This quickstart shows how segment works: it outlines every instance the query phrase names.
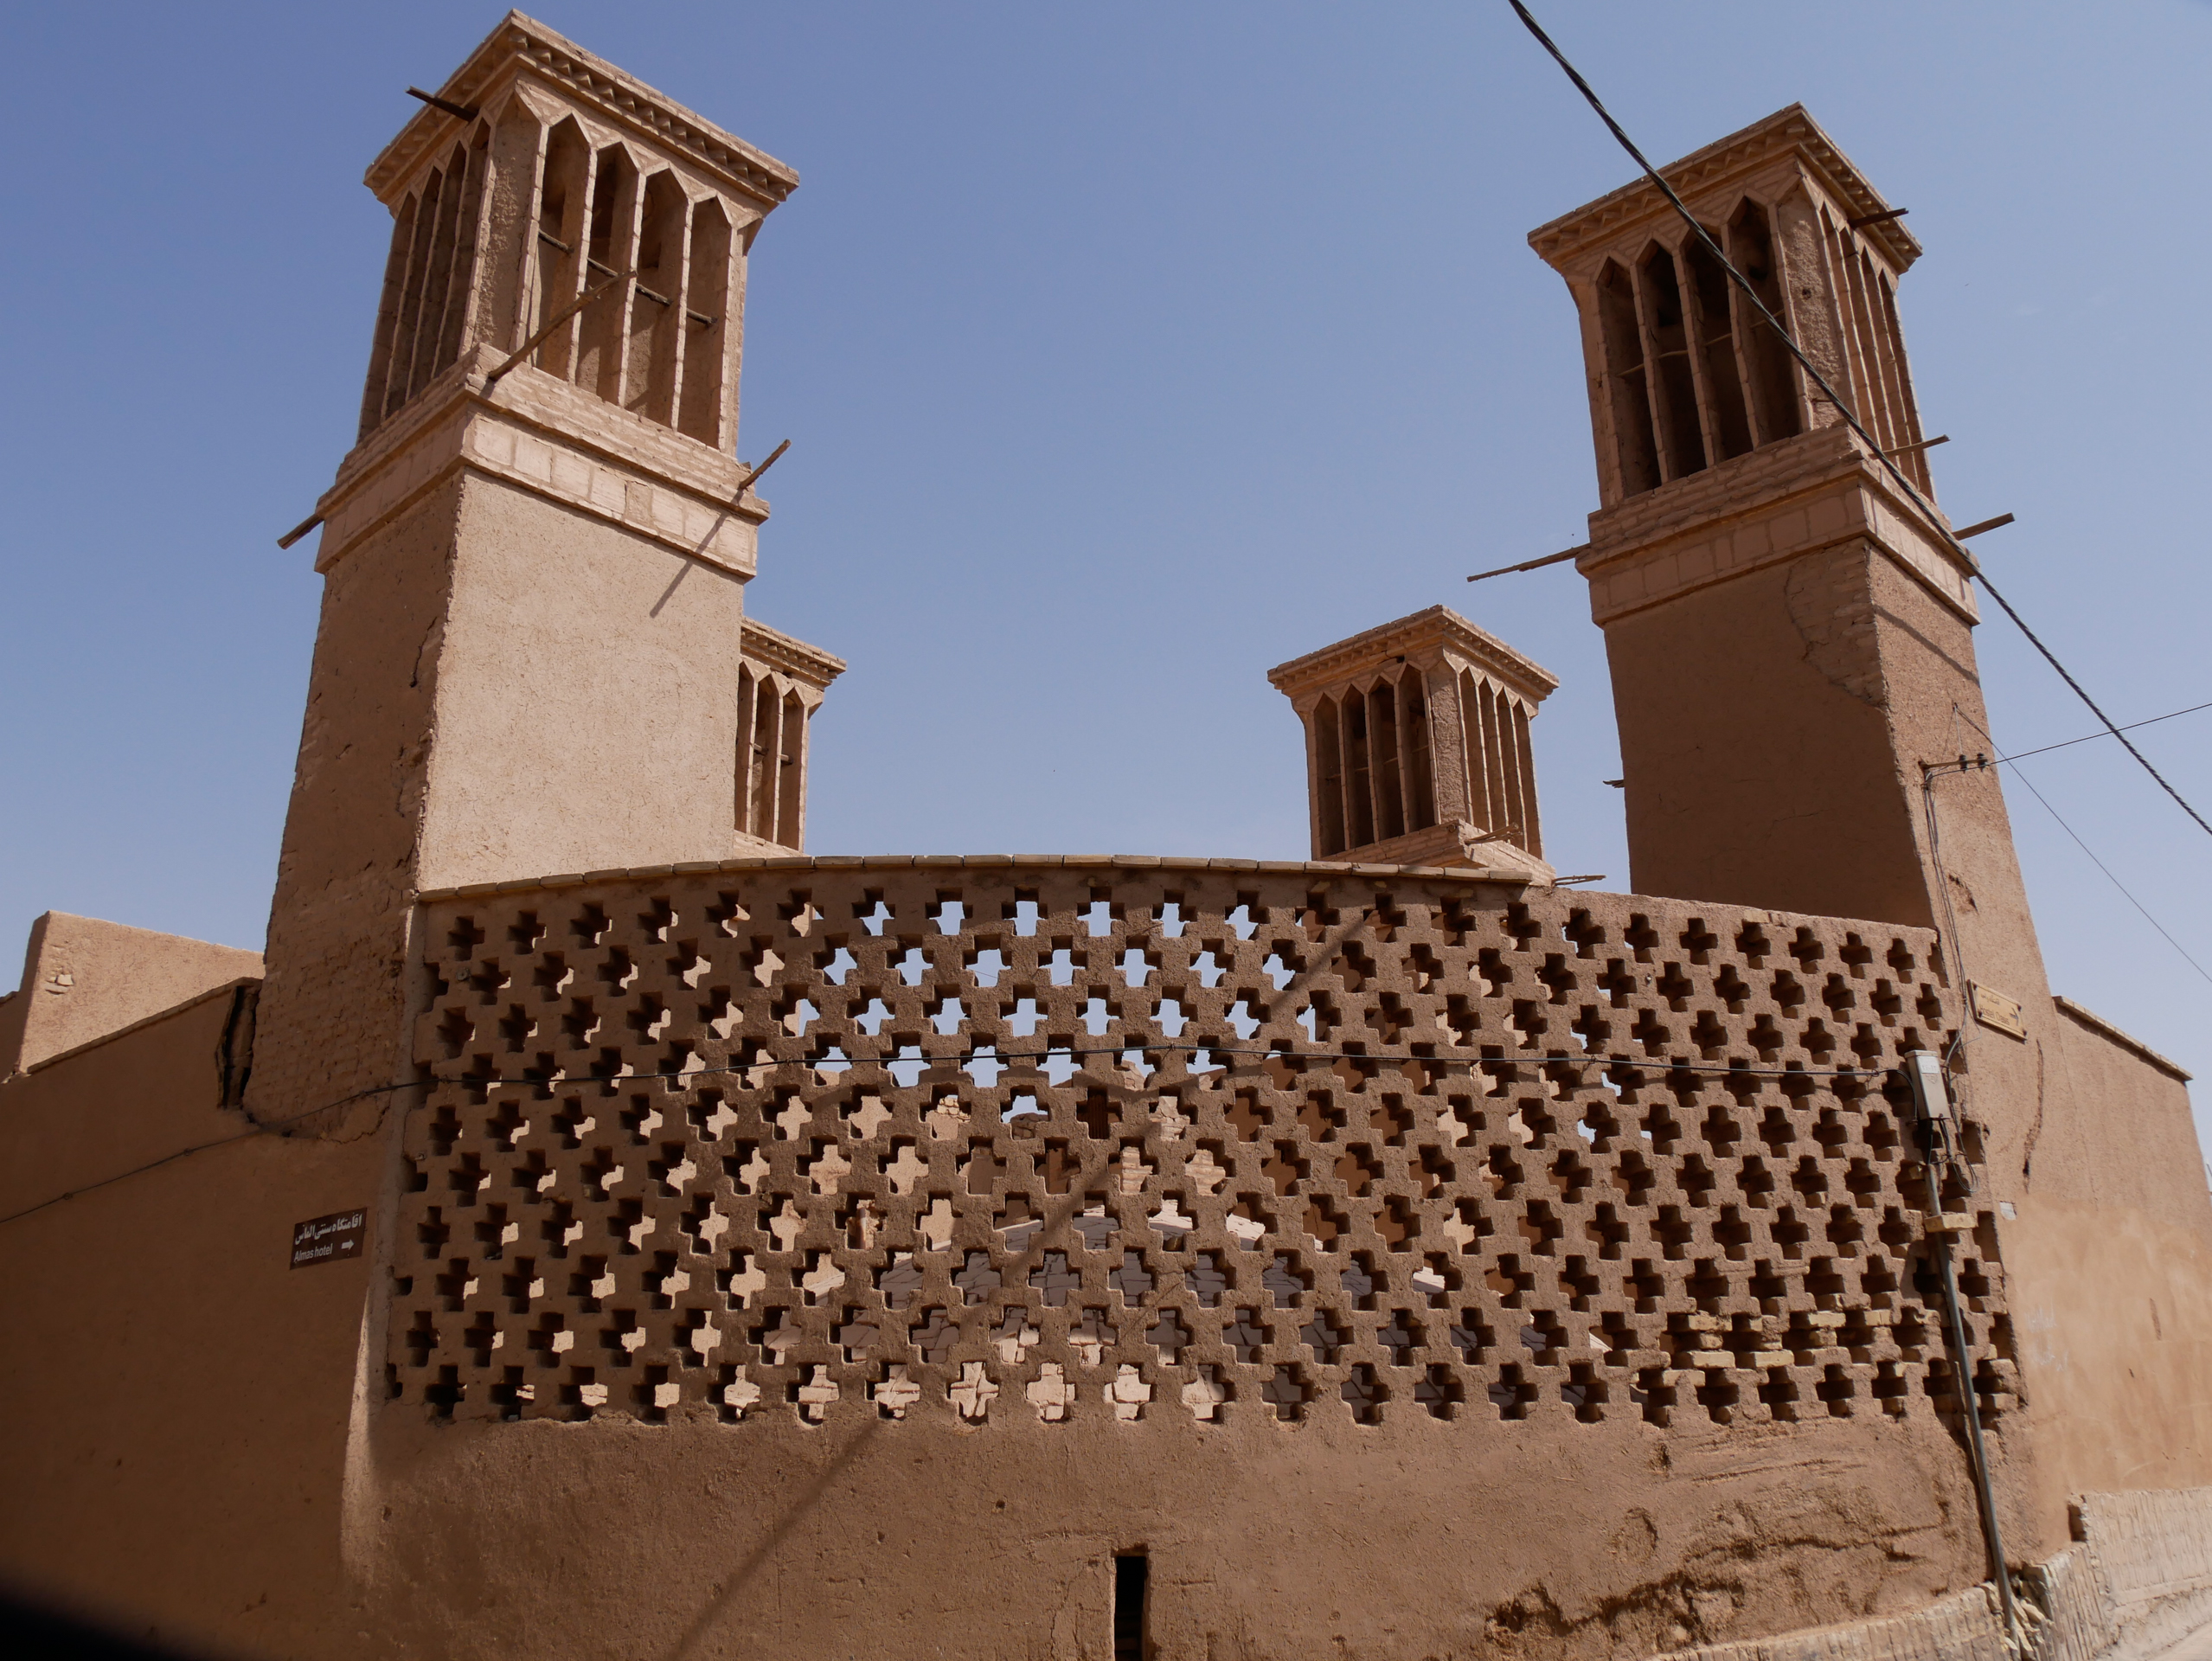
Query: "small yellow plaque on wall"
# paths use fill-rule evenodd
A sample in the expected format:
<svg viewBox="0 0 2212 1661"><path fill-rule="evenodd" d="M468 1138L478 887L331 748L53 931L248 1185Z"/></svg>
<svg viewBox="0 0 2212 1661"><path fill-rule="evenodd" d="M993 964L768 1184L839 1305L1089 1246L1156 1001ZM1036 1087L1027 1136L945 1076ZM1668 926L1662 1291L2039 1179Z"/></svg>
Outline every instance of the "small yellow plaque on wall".
<svg viewBox="0 0 2212 1661"><path fill-rule="evenodd" d="M1978 983L1969 981L1970 1001L1974 1016L1983 1025L2023 1041L2027 1036L2022 1006L2017 1001Z"/></svg>

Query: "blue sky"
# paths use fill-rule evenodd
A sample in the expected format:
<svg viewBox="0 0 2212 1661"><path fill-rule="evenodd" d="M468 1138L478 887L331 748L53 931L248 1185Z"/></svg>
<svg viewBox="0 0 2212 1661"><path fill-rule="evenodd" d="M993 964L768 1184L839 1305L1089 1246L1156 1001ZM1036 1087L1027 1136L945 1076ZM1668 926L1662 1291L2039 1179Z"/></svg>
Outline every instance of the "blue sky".
<svg viewBox="0 0 2212 1661"><path fill-rule="evenodd" d="M1463 574L1577 543L1596 497L1575 334L1564 290L1524 246L1529 228L1629 178L1627 163L1499 1L1444 5L612 5L544 0L537 16L798 168L805 183L755 245L741 454L789 437L749 609L852 662L817 727L811 842L817 852L1106 850L1299 857L1305 851L1299 734L1264 670L1357 628L1444 600L1532 655L1562 678L1536 729L1548 841L1561 869L1627 876L1603 646L1571 568L1466 587ZM0 792L0 934L51 907L249 946L263 930L318 600L307 546L276 551L349 447L388 220L357 182L368 159L501 15L494 5L384 4L14 6L0 19L18 134L44 134L0 179L13 255L0 269L12 395L0 407L5 792ZM1901 298L1941 500L1958 521L2019 515L1976 546L2015 602L2119 721L2212 699L2202 511L2212 246L2201 165L2212 147L2212 6L1565 4L1542 13L1648 151L1669 158L1801 99L1894 202L1927 247ZM2055 984L2201 1073L2212 1073L2211 984L2154 931L2017 780L2007 788ZM2106 740L2025 763L2027 779L2196 959L2212 969L2212 845ZM2094 722L2001 618L1978 640L1999 740L2020 749L2086 734ZM2138 735L2183 792L2212 805L2212 710Z"/></svg>

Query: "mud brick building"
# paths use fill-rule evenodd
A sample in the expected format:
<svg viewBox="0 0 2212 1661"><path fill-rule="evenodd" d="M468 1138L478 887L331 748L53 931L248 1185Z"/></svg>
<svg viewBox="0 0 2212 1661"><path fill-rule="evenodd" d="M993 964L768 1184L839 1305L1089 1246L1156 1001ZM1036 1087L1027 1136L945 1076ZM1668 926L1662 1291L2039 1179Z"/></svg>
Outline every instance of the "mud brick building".
<svg viewBox="0 0 2212 1661"><path fill-rule="evenodd" d="M1989 1544L2000 1533L2023 1643L2042 1655L2140 1654L2212 1611L2212 1214L2180 1072L2049 983L1994 772L1942 765L1986 747L1967 574L1645 182L1538 229L1582 330L1601 503L1579 559L1616 683L1634 892L1562 889L1542 852L1534 719L1553 677L1445 607L1369 627L1273 672L1306 732L1313 862L1099 856L813 857L804 852L809 726L842 664L747 614L767 505L734 448L747 263L793 171L519 14L507 17L369 168L394 228L356 445L318 505L323 614L265 955L54 914L34 929L22 990L0 1005L9 1469L0 1576L174 1639L266 1656L1636 1657L1836 1627L1757 1654L2004 1654ZM1819 125L1793 106L1668 170L1689 203L1931 500L1897 293L1921 249Z"/></svg>

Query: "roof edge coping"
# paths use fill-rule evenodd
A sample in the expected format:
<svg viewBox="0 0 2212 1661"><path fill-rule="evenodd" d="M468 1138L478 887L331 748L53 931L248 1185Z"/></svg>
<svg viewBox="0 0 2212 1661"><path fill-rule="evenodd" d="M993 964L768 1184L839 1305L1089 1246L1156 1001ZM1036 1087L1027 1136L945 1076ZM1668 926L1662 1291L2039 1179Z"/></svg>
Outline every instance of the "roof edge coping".
<svg viewBox="0 0 2212 1661"><path fill-rule="evenodd" d="M2081 1026L2112 1042L2184 1085L2191 1082L2194 1076L2176 1063L2083 1005L2055 993L2052 1000L2058 1010Z"/></svg>
<svg viewBox="0 0 2212 1661"><path fill-rule="evenodd" d="M1054 870L1112 870L1379 877L1395 879L1446 880L1458 883L1525 888L1534 881L1527 873L1491 867L1443 867L1125 855L984 855L935 856L901 854L874 856L795 856L785 857L741 857L719 862L687 862L421 889L414 897L417 903L492 897L667 876L811 870L830 873L876 870L954 869L1010 871L1027 868Z"/></svg>

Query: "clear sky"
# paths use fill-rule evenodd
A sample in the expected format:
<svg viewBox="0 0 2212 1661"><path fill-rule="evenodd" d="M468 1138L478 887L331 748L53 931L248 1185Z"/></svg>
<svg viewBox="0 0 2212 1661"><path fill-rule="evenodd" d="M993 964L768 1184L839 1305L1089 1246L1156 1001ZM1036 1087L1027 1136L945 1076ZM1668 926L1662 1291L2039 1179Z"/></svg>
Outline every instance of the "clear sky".
<svg viewBox="0 0 2212 1661"><path fill-rule="evenodd" d="M1463 574L1578 543L1595 491L1575 330L1564 288L1524 246L1528 229L1630 178L1628 163L1498 0L1436 5L540 3L543 20L793 165L805 183L755 244L741 454L789 437L748 610L851 661L817 726L811 845L818 852L1083 850L1304 856L1299 730L1264 670L1355 630L1443 600L1561 677L1536 730L1548 847L1561 869L1627 877L1603 645L1571 567L1467 587ZM309 544L279 553L349 446L389 220L357 182L370 157L502 14L478 3L121 5L78 2L0 13L16 150L0 186L10 238L0 279L11 394L2 406L0 934L53 907L248 946L261 940L318 600ZM2019 516L1976 547L2013 600L2119 721L2212 700L2203 523L2212 253L2212 8L2202 3L1546 3L1539 10L1650 153L1671 159L1793 100L1805 101L1927 245L1901 296L1939 492L1956 521ZM2212 845L2107 739L2030 760L2006 786L2055 984L2202 1074L2212 1074L2212 986L2059 828L2053 808L2195 959L2212 969ZM2094 722L2000 617L1978 641L1999 742L2024 749L2090 732ZM2178 787L2212 813L2212 710L2138 735Z"/></svg>

